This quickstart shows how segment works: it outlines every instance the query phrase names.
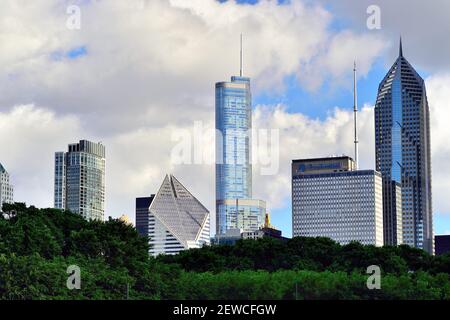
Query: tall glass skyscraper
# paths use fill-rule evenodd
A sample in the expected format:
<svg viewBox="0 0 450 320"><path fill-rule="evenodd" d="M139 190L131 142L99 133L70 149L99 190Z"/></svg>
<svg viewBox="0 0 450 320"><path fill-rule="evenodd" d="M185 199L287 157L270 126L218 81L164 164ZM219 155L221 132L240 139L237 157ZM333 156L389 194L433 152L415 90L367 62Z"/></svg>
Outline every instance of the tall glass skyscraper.
<svg viewBox="0 0 450 320"><path fill-rule="evenodd" d="M0 164L0 212L2 211L2 207L4 203L13 203L13 187L10 183L9 179L9 175L5 168L3 167L1 163Z"/></svg>
<svg viewBox="0 0 450 320"><path fill-rule="evenodd" d="M403 234L403 243L416 247L421 248L430 253L434 252L433 236L431 172L430 135L430 122L429 109L424 81L403 56L402 44L400 39L399 56L379 86L375 110L376 170L382 173L384 182L383 187L385 230L385 243L390 244L396 241L394 227L398 214L391 200L400 195L394 186L401 186Z"/></svg>
<svg viewBox="0 0 450 320"><path fill-rule="evenodd" d="M55 174L54 203L55 208L66 209L81 215L86 219L90 219L103 220L104 214L105 190L105 147L100 143L95 143L83 139L79 143L69 144L68 148L68 152L55 152Z"/></svg>
<svg viewBox="0 0 450 320"><path fill-rule="evenodd" d="M217 82L215 87L216 113L216 230L218 234L224 233L229 229L239 228L248 231L257 230L264 223L265 211L265 205L264 201L252 199L252 166L250 160L252 115L250 81L249 77L233 76L230 82Z"/></svg>
<svg viewBox="0 0 450 320"><path fill-rule="evenodd" d="M221 137L218 133L216 140L216 195L218 199L250 198L252 193L252 187L251 183L252 175L252 168L249 157L251 133L251 102L250 79L242 77L232 77L230 82L220 82L216 84L216 130L221 133Z"/></svg>

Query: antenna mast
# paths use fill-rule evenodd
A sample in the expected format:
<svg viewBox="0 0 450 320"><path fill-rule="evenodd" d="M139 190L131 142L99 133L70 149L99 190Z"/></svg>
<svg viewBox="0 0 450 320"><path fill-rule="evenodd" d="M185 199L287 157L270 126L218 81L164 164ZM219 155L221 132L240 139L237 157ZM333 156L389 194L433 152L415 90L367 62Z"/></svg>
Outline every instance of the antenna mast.
<svg viewBox="0 0 450 320"><path fill-rule="evenodd" d="M359 144L358 137L357 114L358 110L357 101L357 95L356 74L356 60L354 63L353 75L354 89L353 91L354 95L354 145L355 151L354 149L355 155L355 162L356 170L358 170L359 166L359 159L358 142Z"/></svg>
<svg viewBox="0 0 450 320"><path fill-rule="evenodd" d="M244 76L243 75L243 46L242 41L243 37L241 32L240 37L240 77Z"/></svg>

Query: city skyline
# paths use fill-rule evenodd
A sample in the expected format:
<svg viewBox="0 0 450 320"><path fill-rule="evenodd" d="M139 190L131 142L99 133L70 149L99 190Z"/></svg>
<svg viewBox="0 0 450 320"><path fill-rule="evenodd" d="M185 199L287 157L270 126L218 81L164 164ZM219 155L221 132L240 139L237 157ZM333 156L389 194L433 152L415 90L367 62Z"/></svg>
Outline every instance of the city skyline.
<svg viewBox="0 0 450 320"><path fill-rule="evenodd" d="M193 121L198 120L207 125L214 125L214 101L212 85L217 81L238 73L239 44L236 39L241 32L246 35L246 73L252 78L254 123L256 127L281 129L280 173L274 176L253 175L253 196L267 201L274 225L291 235L289 176L290 159L337 154L352 154L352 104L351 71L355 55L357 59L360 106L360 168L374 169L373 107L375 103L377 87L397 54L399 33L403 34L403 45L409 60L425 79L431 111L431 136L433 168L439 175L433 174L433 202L436 220L436 234L450 232L450 206L445 197L450 181L445 161L450 150L446 144L447 129L444 120L448 114L450 74L445 45L437 53L430 49L429 41L440 36L431 22L422 31L434 36L427 37L404 19L394 22L388 15L383 16L382 30L368 30L365 25L367 5L360 4L345 12L345 2L329 7L309 6L302 1L295 1L291 4L257 4L250 6L231 3L219 6L212 1L188 4L173 0L168 5L158 1L136 13L124 3L121 11L135 14L138 19L137 29L124 28L126 19L100 4L80 6L84 12L103 12L97 21L84 21L80 30L65 30L65 11L61 8L52 9L50 4L34 16L43 21L43 14L57 26L60 21L63 27L48 30L37 23L42 40L35 48L20 43L0 58L0 65L5 67L0 79L0 132L2 148L0 160L8 170L15 188L15 200L50 208L53 202L52 153L69 142L84 138L94 141L103 141L108 148L106 216L118 217L127 212L133 220L134 196L156 188L162 172L171 172L190 184L193 191L212 213L215 207L214 168L210 165L172 165L169 157L172 146L171 133L174 126L191 130ZM152 15L157 9L185 22L178 32L183 42L160 33L162 27ZM106 35L100 26L97 34L88 35L90 28L112 18L120 25L107 32L118 33L102 50L95 41ZM33 18L11 8L7 13L33 25ZM134 37L135 31L147 31L149 44ZM443 18L437 5L430 5L436 22ZM385 3L382 9L396 12L398 5ZM218 12L226 12L230 20L216 19ZM407 4L420 12L421 3L412 1ZM245 18L253 19L263 29L254 28ZM265 34L284 34L268 41ZM441 25L444 31L449 29L445 19ZM156 41L164 54L153 48ZM53 37L59 40L53 43L46 41ZM311 32L305 31L304 26L310 26ZM265 17L264 24L258 17Z"/></svg>

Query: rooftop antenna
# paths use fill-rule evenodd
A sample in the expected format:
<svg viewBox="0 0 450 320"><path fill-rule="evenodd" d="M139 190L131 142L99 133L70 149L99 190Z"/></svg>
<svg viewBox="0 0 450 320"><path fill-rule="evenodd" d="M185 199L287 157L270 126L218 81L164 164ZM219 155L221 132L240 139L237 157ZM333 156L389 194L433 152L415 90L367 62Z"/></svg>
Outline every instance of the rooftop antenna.
<svg viewBox="0 0 450 320"><path fill-rule="evenodd" d="M353 75L354 89L353 91L354 95L354 145L355 151L354 149L355 155L355 166L357 171L359 166L358 160L359 161L358 157L359 155L358 146L359 140L358 142L358 137L357 116L358 109L357 102L357 95L356 74L356 61L354 61Z"/></svg>
<svg viewBox="0 0 450 320"><path fill-rule="evenodd" d="M243 75L243 47L242 43L243 37L242 32L240 35L240 77L244 76Z"/></svg>

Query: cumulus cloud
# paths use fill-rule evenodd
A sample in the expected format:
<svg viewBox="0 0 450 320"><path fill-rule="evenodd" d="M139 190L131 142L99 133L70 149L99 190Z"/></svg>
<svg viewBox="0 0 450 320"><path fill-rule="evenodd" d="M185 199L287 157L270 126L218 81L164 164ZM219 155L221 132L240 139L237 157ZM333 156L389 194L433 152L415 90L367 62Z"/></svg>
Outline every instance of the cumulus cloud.
<svg viewBox="0 0 450 320"><path fill-rule="evenodd" d="M102 141L106 146L107 159L106 168L106 215L116 217L126 213L133 217L135 196L149 196L156 192L166 173L174 173L214 213L213 201L214 165L174 165L171 158L171 150L177 143L170 138L175 128L168 126L164 128L153 128L139 129L123 134L114 135ZM88 139L92 141L101 141L99 137L87 135L79 118L75 116L60 116L45 108L32 105L17 105L7 112L0 112L0 154L1 162L10 173L12 182L15 187L15 200L41 207L53 207L53 189L54 151L67 151L67 145L82 139ZM192 129L188 126L184 130L188 132Z"/></svg>
<svg viewBox="0 0 450 320"><path fill-rule="evenodd" d="M415 63L419 70L424 70L435 73L450 68L450 42L446 41L450 27L450 20L448 16L450 9L450 2L446 0L423 1L419 0L375 0L342 0L338 1L318 0L321 4L325 5L344 21L346 26L358 31L373 34L383 34L389 46L389 53L384 60L389 67L393 59L398 53L398 39L401 34L403 38L404 52L405 56ZM379 6L381 14L381 30L368 30L366 24L368 16L367 8L372 5ZM308 1L317 3L317 1Z"/></svg>
<svg viewBox="0 0 450 320"><path fill-rule="evenodd" d="M77 114L83 118L83 127L95 134L104 135L126 132L133 128L151 126L164 126L168 123L179 125L197 120L207 121L213 118L214 83L239 72L239 34L244 33L244 73L252 78L253 93L282 90L285 77L296 73L309 88L317 88L321 83L320 77L308 76L313 71L329 75L328 80L341 79L349 63L342 58L351 51L362 52L357 48L367 48L370 41L371 54L361 55L361 66L368 68L384 45L377 36L335 32L330 29L332 15L320 6L306 5L299 0L283 5L277 5L277 1L261 1L255 5L239 5L233 1L222 3L214 0L188 1L171 0L133 1L79 1L81 12L81 30L66 29L66 3L54 0L44 0L37 3L11 0L3 4L0 16L0 67L5 71L0 76L0 105L5 108L20 103L33 103L46 106L59 114ZM82 47L87 53L71 58L66 52Z"/></svg>
<svg viewBox="0 0 450 320"><path fill-rule="evenodd" d="M33 105L19 105L14 107L8 112L0 112L0 161L10 173L12 181L15 187L15 200L41 207L53 207L53 189L54 151L65 151L68 143L79 137L82 133L79 119L74 116L56 116L54 112L44 108L40 108Z"/></svg>
<svg viewBox="0 0 450 320"><path fill-rule="evenodd" d="M437 74L426 79L428 99L430 107L431 127L432 174L433 184L433 208L435 212L442 214L450 214L450 203L448 200L448 193L450 189L450 168L448 164L448 159L450 159L450 146L448 142L449 137L448 120L450 117L450 74L446 73L442 74Z"/></svg>
<svg viewBox="0 0 450 320"><path fill-rule="evenodd" d="M384 50L384 45L383 38L377 34L359 34L346 30L335 35L331 38L325 53L314 57L313 62L305 65L302 72L298 73L297 77L304 86L312 91L318 90L324 81L330 81L332 89L336 89L348 86L351 81L348 70L353 69L353 63L357 61L358 77L366 77L371 68L373 63L380 55Z"/></svg>
<svg viewBox="0 0 450 320"><path fill-rule="evenodd" d="M254 115L254 122L256 127L278 129L280 133L280 172L274 176L254 175L254 194L268 200L269 209L285 208L290 200L291 192L291 160L296 159L322 157L345 154L353 157L353 113L338 107L331 111L326 119L322 120L312 118L300 113L289 113L283 105L275 106L257 106ZM360 167L364 169L374 169L374 127L373 108L369 106L364 106L359 114L360 140ZM258 172L260 168L256 167L254 171Z"/></svg>

